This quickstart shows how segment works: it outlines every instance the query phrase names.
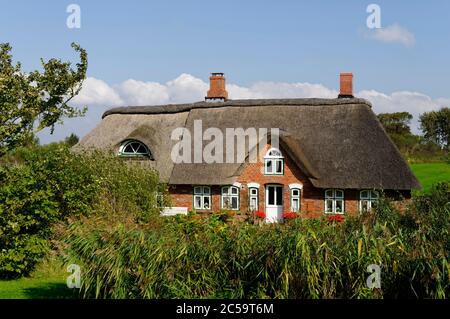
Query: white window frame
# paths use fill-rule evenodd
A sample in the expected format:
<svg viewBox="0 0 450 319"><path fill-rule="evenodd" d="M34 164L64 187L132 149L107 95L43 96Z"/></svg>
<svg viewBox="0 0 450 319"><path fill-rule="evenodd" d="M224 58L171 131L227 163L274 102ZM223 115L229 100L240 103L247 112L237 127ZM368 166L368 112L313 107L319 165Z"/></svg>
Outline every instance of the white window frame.
<svg viewBox="0 0 450 319"><path fill-rule="evenodd" d="M259 189L256 187L249 187L248 191L249 197L249 210L252 211L258 211L259 205ZM252 209L252 201L255 201L255 208ZM252 194L252 191L254 191L254 194Z"/></svg>
<svg viewBox="0 0 450 319"><path fill-rule="evenodd" d="M197 210L211 210L212 208L211 187L209 186L198 185L193 187L193 208ZM209 206L210 207L205 207L205 199L208 198ZM196 198L200 198L200 206L197 205L197 203Z"/></svg>
<svg viewBox="0 0 450 319"><path fill-rule="evenodd" d="M301 206L301 189L297 188L293 188L289 191L291 192L290 196L291 212L300 212ZM297 209L294 209L294 203L295 199L297 202L298 200ZM294 192L297 192L297 195L294 195Z"/></svg>
<svg viewBox="0 0 450 319"><path fill-rule="evenodd" d="M119 149L119 156L124 157L147 157L152 158L152 155L148 147L142 142L138 140L127 140L123 142L122 143ZM133 149L133 152L127 152L123 151L129 146ZM141 147L144 149L144 152L137 152L137 149Z"/></svg>
<svg viewBox="0 0 450 319"><path fill-rule="evenodd" d="M240 208L240 188L232 185L228 185L230 186L223 186L221 189L221 208L224 209L235 210L239 210ZM237 206L238 207L226 207L225 204L225 199L229 198L228 199L232 206L233 200L233 198L236 198ZM236 192L234 194L233 190L234 191Z"/></svg>
<svg viewBox="0 0 450 319"><path fill-rule="evenodd" d="M367 207L369 211L373 208L373 203L374 203L378 202L379 198L379 192L375 190L361 190L360 193L359 205L359 209L360 213L364 213L366 211L363 211L363 202L366 201L367 201L368 207ZM367 192L367 196L362 195L364 194L362 193Z"/></svg>
<svg viewBox="0 0 450 319"><path fill-rule="evenodd" d="M325 214L344 214L345 210L345 197L344 190L340 189L326 189L325 191L324 210ZM337 205L337 202L342 202L342 211L340 212L339 213L336 209ZM332 206L332 210L327 210L327 202L330 202L331 200Z"/></svg>
<svg viewBox="0 0 450 319"><path fill-rule="evenodd" d="M284 158L280 150L276 148L270 148L264 157L264 174L267 175L284 175ZM277 163L281 163L280 165L281 171L276 171ZM270 166L271 168L269 172L268 167L268 166L269 162L271 164ZM277 154L271 154L273 153L279 153Z"/></svg>

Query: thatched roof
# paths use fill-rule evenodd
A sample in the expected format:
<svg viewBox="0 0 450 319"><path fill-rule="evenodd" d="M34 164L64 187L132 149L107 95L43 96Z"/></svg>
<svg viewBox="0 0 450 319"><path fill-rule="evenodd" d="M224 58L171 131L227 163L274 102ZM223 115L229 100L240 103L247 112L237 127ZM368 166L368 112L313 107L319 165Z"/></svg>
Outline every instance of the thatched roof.
<svg viewBox="0 0 450 319"><path fill-rule="evenodd" d="M172 147L176 142L171 140L171 131L178 127L184 127L193 132L194 120L202 119L203 130L209 127L219 128L225 133L225 128L279 128L283 133L281 137L281 148L291 156L310 179L314 186L321 188L374 188L403 190L421 187L395 146L388 137L371 109L371 104L364 99L351 98L347 99L276 99L254 100L232 100L217 103L203 102L188 104L115 108L104 113L102 122L89 134L81 140L79 146L85 148L117 149L122 141L129 139L139 139L151 149L155 161L149 161L148 165L157 169L163 179L171 184L195 184L218 185L234 183L242 168L241 164L196 163L190 164L173 164L170 155Z"/></svg>

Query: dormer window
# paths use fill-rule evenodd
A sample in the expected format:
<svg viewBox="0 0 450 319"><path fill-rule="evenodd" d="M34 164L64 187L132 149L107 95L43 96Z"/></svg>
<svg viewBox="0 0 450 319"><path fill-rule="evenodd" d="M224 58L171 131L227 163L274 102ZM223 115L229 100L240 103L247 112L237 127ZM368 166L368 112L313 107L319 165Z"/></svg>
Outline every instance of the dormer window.
<svg viewBox="0 0 450 319"><path fill-rule="evenodd" d="M267 175L283 175L284 173L284 158L281 153L279 149L275 148L271 148L266 154L264 158L264 174Z"/></svg>
<svg viewBox="0 0 450 319"><path fill-rule="evenodd" d="M135 140L129 140L124 142L123 142L119 150L119 155L125 157L145 157L152 158L151 152L150 151L148 147L143 143L139 141Z"/></svg>

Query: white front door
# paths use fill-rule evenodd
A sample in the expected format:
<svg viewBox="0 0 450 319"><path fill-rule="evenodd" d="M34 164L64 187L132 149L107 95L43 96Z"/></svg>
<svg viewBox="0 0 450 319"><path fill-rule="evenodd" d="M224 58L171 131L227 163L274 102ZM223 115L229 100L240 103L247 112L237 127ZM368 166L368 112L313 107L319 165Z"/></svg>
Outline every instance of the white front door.
<svg viewBox="0 0 450 319"><path fill-rule="evenodd" d="M267 185L266 188L265 200L266 212L266 222L272 223L280 221L283 219L283 187L279 185Z"/></svg>

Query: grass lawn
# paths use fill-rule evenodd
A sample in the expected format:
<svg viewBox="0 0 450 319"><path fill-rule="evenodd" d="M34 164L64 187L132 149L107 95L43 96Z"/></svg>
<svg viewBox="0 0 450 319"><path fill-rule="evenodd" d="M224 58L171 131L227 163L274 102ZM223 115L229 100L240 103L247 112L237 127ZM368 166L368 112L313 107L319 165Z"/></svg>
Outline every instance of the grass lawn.
<svg viewBox="0 0 450 319"><path fill-rule="evenodd" d="M77 298L77 290L67 288L66 283L66 278L71 273L66 273L62 264L56 261L45 261L37 267L30 277L22 278L14 280L0 280L0 299L46 299L50 298L54 299L59 298Z"/></svg>
<svg viewBox="0 0 450 319"><path fill-rule="evenodd" d="M423 191L427 192L430 191L432 184L442 181L450 181L450 164L440 162L436 163L423 163L411 164L411 167L414 173L419 180L423 187Z"/></svg>

